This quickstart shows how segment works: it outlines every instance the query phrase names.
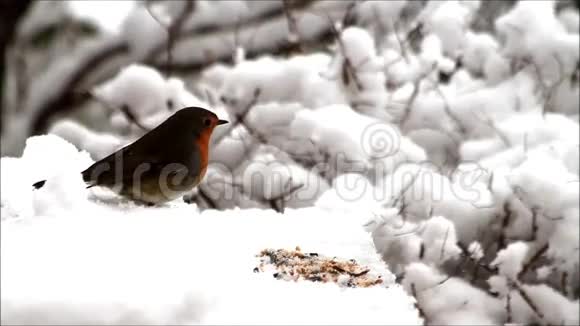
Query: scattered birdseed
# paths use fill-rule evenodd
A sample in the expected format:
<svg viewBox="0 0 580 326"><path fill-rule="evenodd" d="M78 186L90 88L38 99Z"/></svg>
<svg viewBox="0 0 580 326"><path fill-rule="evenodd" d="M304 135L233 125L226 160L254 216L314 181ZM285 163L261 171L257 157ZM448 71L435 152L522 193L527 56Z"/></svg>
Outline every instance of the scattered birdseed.
<svg viewBox="0 0 580 326"><path fill-rule="evenodd" d="M274 268L273 278L289 281L307 280L314 282L321 282L325 283L332 282L344 287L369 287L383 283L381 276L372 276L368 268L359 265L354 259L348 260L340 260L335 257L331 258L323 256L317 253L303 253L298 246L294 251L282 249L264 249L256 256L260 258L260 263L258 267L254 268L254 272L265 272Z"/></svg>

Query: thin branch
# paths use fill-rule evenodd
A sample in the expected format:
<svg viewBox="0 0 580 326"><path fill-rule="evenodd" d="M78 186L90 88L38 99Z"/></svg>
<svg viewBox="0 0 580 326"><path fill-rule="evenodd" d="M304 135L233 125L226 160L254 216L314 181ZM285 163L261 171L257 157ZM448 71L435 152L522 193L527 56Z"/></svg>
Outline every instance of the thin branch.
<svg viewBox="0 0 580 326"><path fill-rule="evenodd" d="M505 133L498 128L497 127L495 123L487 114L482 111L479 112L484 116L483 119L479 117L476 115L477 118L487 124L495 133L506 147L512 147L513 145L510 140Z"/></svg>
<svg viewBox="0 0 580 326"><path fill-rule="evenodd" d="M410 62L406 46L403 42L398 33L398 22L396 21L390 25L392 25L393 32L395 35L395 36L400 48L402 56L407 64L410 63Z"/></svg>
<svg viewBox="0 0 580 326"><path fill-rule="evenodd" d="M411 181L404 185L402 190L399 192L398 196L394 198L394 202L390 206L396 207L401 199L402 197L404 201L404 197L407 191L412 187L422 170L423 169L419 168L411 180Z"/></svg>
<svg viewBox="0 0 580 326"><path fill-rule="evenodd" d="M547 243L539 249L529 260L523 267L521 271L518 273L517 277L520 281L521 280L531 267L542 255L546 253L549 248L549 244Z"/></svg>
<svg viewBox="0 0 580 326"><path fill-rule="evenodd" d="M398 124L402 127L406 123L409 117L414 103L419 94L422 81L428 77L436 68L436 64L433 64L429 69L424 72L414 81L413 86L413 91L409 98L403 111L403 115L400 119Z"/></svg>
<svg viewBox="0 0 580 326"><path fill-rule="evenodd" d="M560 281L560 285L562 293L565 297L568 297L568 288L567 290L568 284L568 273L567 271L563 271L562 274Z"/></svg>
<svg viewBox="0 0 580 326"><path fill-rule="evenodd" d="M506 237L507 229L511 220L512 214L509 201L505 201L503 207L503 217L501 225L501 231L497 241L498 245L498 251L505 248L507 245Z"/></svg>
<svg viewBox="0 0 580 326"><path fill-rule="evenodd" d="M287 21L288 27L288 43L300 52L304 51L302 50L300 43L300 35L298 29L298 25L296 19L293 14L292 11L290 0L283 0L283 10Z"/></svg>
<svg viewBox="0 0 580 326"><path fill-rule="evenodd" d="M97 50L86 55L72 72L65 80L63 84L58 86L59 91L53 94L42 102L41 107L33 109L37 112L32 118L30 135L36 135L43 134L47 130L49 121L52 116L74 109L87 100L91 98L89 92L80 92L76 91L77 87L90 75L115 56L128 53L129 48L127 43L123 41L118 41L111 43L106 43Z"/></svg>
<svg viewBox="0 0 580 326"><path fill-rule="evenodd" d="M411 286L411 295L415 298L415 302L416 301L414 305L418 312L419 312L419 316L424 320L424 324L428 325L428 320L424 310L420 304L415 285L414 283L411 283L410 288Z"/></svg>
<svg viewBox="0 0 580 326"><path fill-rule="evenodd" d="M459 242L458 241L457 245L461 250L462 252L462 256L471 261L478 267L481 268L489 273L493 275L497 275L498 271L497 267L492 267L486 264L481 262L481 260L477 260L473 258L468 249L463 243Z"/></svg>
<svg viewBox="0 0 580 326"><path fill-rule="evenodd" d="M446 242L447 242L450 229L450 227L447 227L444 239L444 241L441 247L440 256L440 260L442 261L444 257L445 249Z"/></svg>
<svg viewBox="0 0 580 326"><path fill-rule="evenodd" d="M124 115L128 121L134 124L140 128L142 130L146 132L150 131L150 129L143 125L131 111L128 105L125 104L119 109Z"/></svg>
<svg viewBox="0 0 580 326"><path fill-rule="evenodd" d="M257 103L261 94L261 88L256 88L253 93L252 97L245 107L241 111L241 113L237 113L235 116L236 119L228 124L228 127L226 131L222 133L219 137L216 137L212 140L214 144L218 144L237 127L244 121L247 115L250 111Z"/></svg>
<svg viewBox="0 0 580 326"><path fill-rule="evenodd" d="M508 291L507 295L506 296L506 312L507 318L505 323L507 324L511 324L513 321L512 311L511 304L511 291Z"/></svg>
<svg viewBox="0 0 580 326"><path fill-rule="evenodd" d="M350 59L346 53L346 49L341 37L340 32L336 27L333 21L330 16L326 16L329 22L331 34L334 38L339 47L339 51L340 51L344 60L342 67L342 71L341 75L343 84L346 86L350 86L351 79L355 86L358 91L363 91L363 86L358 76L357 72Z"/></svg>
<svg viewBox="0 0 580 326"><path fill-rule="evenodd" d="M203 190L202 186L201 184L198 188L198 193L199 197L205 201L210 208L215 209L218 207L218 206L214 200Z"/></svg>
<svg viewBox="0 0 580 326"><path fill-rule="evenodd" d="M279 213L284 213L285 209L285 202L288 196L290 196L305 186L301 183L296 185L292 185L293 178L289 178L285 185L285 191L279 195L271 198L266 198L262 196L256 196L251 193L249 194L250 198L259 202L266 206L270 206L270 208ZM244 184L235 183L231 182L223 181L224 183L237 189L243 192L244 188Z"/></svg>
<svg viewBox="0 0 580 326"><path fill-rule="evenodd" d="M536 241L537 237L538 229L539 229L537 220L539 212L539 208L533 208L531 209L532 213L532 219L531 232L530 241L532 242Z"/></svg>
<svg viewBox="0 0 580 326"><path fill-rule="evenodd" d="M194 10L194 1L188 0L184 2L184 7L180 14L168 25L164 24L152 11L149 3L145 6L148 12L167 32L167 41L161 43L151 51L146 60L147 61L152 61L161 52L164 47L166 47L167 56L166 65L165 63L166 76L169 77L172 75L173 58L172 52L175 42L178 38L183 26Z"/></svg>
<svg viewBox="0 0 580 326"><path fill-rule="evenodd" d="M460 118L453 112L452 111L449 102L447 98L441 89L439 84L436 84L434 88L434 89L441 98L443 101L443 107L446 114L448 116L453 120L458 128L460 133L462 134L466 134L467 130Z"/></svg>
<svg viewBox="0 0 580 326"><path fill-rule="evenodd" d="M540 310L537 305L532 299L527 292L527 291L520 286L517 281L516 282L512 282L513 285L516 289L522 298L528 305L537 316L543 321L544 319L544 315Z"/></svg>

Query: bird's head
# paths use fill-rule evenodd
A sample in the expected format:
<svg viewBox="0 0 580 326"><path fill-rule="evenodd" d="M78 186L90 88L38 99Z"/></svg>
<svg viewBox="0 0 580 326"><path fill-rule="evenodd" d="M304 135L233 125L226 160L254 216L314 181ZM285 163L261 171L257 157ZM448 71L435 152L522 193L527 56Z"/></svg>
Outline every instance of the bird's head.
<svg viewBox="0 0 580 326"><path fill-rule="evenodd" d="M176 112L173 118L179 122L179 124L188 129L193 131L196 136L205 138L210 136L216 126L228 123L228 121L219 119L216 114L206 109L199 107L186 107Z"/></svg>

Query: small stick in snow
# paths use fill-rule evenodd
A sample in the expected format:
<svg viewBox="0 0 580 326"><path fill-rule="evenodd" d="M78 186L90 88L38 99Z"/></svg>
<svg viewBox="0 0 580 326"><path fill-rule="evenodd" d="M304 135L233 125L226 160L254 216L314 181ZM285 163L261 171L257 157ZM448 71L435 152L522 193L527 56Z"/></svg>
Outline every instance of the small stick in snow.
<svg viewBox="0 0 580 326"><path fill-rule="evenodd" d="M285 192L276 197L267 200L272 208L279 213L284 213L286 206L287 197L290 196L300 189L304 187L303 183L291 186L292 182L292 178L289 178L285 185Z"/></svg>

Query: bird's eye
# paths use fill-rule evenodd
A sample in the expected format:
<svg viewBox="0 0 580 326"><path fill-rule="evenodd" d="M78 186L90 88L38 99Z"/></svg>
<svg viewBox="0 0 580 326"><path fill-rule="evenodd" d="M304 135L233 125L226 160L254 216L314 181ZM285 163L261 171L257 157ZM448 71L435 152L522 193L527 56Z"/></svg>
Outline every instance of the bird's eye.
<svg viewBox="0 0 580 326"><path fill-rule="evenodd" d="M211 120L209 119L205 119L204 121L204 125L207 127L209 127L211 124Z"/></svg>

